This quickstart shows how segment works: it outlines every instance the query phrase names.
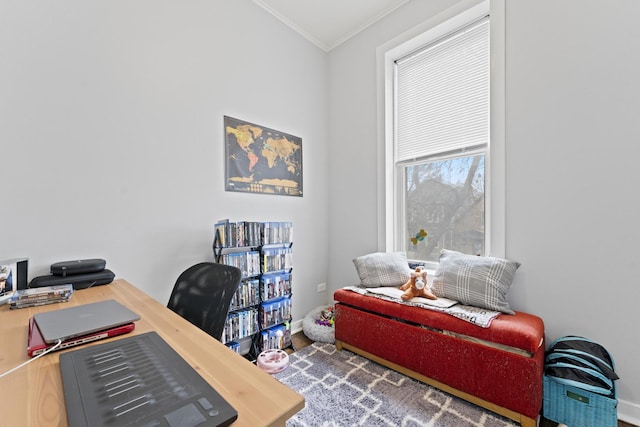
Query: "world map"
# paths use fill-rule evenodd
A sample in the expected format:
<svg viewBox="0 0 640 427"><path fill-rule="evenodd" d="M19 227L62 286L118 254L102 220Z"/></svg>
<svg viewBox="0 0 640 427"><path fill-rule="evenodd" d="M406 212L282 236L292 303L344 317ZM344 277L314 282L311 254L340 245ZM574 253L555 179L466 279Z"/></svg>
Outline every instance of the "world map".
<svg viewBox="0 0 640 427"><path fill-rule="evenodd" d="M225 116L224 120L226 151L226 191L234 191L297 196L302 196L302 142L301 138L258 125Z"/></svg>

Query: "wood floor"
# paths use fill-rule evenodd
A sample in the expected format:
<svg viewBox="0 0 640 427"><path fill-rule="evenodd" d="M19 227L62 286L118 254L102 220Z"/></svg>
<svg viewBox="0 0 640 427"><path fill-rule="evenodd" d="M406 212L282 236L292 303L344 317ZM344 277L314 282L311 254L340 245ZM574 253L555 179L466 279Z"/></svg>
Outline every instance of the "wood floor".
<svg viewBox="0 0 640 427"><path fill-rule="evenodd" d="M307 338L302 331L297 333L293 334L291 337L292 346L295 351L299 350L313 343L313 341Z"/></svg>
<svg viewBox="0 0 640 427"><path fill-rule="evenodd" d="M292 349L289 351L296 351L301 349L313 343L313 342L306 337L303 332L299 332L292 335L291 339L292 343ZM539 425L539 427L557 427L557 423L552 421L541 418ZM618 421L618 427L638 427L631 424L627 423L623 421Z"/></svg>

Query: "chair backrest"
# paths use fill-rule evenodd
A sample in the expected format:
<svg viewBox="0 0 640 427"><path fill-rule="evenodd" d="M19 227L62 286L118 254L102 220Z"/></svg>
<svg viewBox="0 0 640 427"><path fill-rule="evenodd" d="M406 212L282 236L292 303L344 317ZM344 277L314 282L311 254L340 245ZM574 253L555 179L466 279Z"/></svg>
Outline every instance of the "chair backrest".
<svg viewBox="0 0 640 427"><path fill-rule="evenodd" d="M167 307L220 341L231 301L240 283L242 274L240 269L229 265L207 262L203 262L188 268L178 278L171 294Z"/></svg>

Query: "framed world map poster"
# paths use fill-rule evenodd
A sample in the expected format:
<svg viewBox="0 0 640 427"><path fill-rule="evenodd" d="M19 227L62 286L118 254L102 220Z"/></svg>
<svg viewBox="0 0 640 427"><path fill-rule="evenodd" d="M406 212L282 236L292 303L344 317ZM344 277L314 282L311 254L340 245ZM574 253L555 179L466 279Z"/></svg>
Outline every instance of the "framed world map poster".
<svg viewBox="0 0 640 427"><path fill-rule="evenodd" d="M302 166L302 139L286 133L236 119L224 115L226 171L226 191L246 192L294 196L303 196Z"/></svg>

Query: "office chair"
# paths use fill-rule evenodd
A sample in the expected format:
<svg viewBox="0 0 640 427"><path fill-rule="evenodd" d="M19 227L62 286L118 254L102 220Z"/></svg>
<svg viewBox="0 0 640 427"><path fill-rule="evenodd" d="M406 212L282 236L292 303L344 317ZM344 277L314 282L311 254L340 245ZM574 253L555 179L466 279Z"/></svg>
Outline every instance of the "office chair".
<svg viewBox="0 0 640 427"><path fill-rule="evenodd" d="M240 283L242 274L240 269L229 265L207 262L202 262L187 269L179 276L172 291L167 307L212 336L217 340L221 340L224 327L231 301Z"/></svg>

